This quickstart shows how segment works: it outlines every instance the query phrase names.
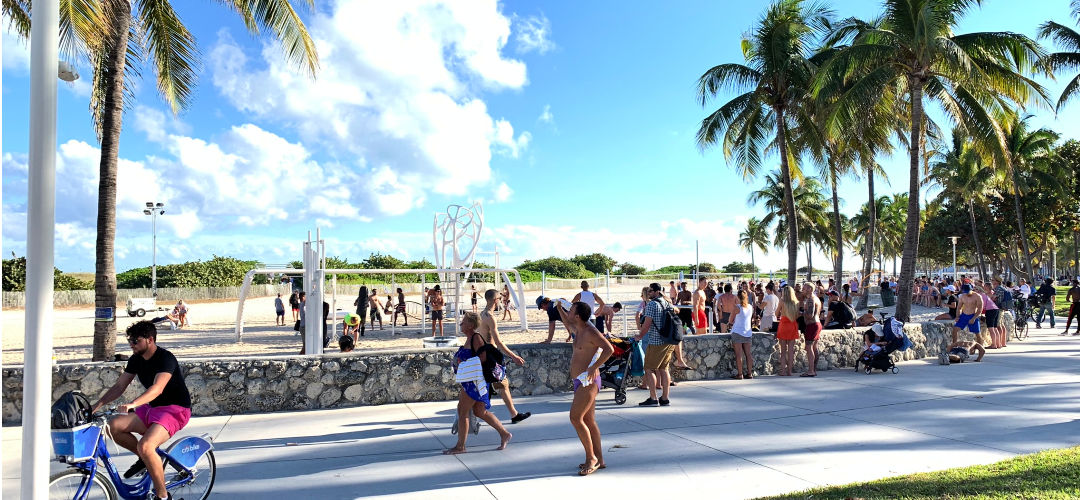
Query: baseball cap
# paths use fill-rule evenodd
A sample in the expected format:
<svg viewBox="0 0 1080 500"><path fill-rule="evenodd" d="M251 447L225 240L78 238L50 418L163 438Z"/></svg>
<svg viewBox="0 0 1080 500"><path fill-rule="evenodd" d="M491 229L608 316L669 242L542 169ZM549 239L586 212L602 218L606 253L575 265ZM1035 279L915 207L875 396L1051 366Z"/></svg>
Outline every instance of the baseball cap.
<svg viewBox="0 0 1080 500"><path fill-rule="evenodd" d="M544 296L540 296L536 298L535 302L538 309L542 308L542 305L545 299L545 297Z"/></svg>
<svg viewBox="0 0 1080 500"><path fill-rule="evenodd" d="M961 290L962 293L970 293L972 290L972 285L966 283L962 285Z"/></svg>
<svg viewBox="0 0 1080 500"><path fill-rule="evenodd" d="M832 296L836 296L839 297L839 293L837 291L833 290L832 290L828 292L828 295Z"/></svg>

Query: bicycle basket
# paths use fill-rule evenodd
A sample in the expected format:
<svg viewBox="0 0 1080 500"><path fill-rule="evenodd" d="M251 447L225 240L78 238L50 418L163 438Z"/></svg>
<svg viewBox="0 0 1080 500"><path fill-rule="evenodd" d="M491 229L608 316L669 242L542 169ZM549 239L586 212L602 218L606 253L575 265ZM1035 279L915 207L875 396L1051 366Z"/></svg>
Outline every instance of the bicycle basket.
<svg viewBox="0 0 1080 500"><path fill-rule="evenodd" d="M92 459L103 427L91 423L68 429L55 429L51 431L51 435L54 452L60 461L68 463L80 462Z"/></svg>

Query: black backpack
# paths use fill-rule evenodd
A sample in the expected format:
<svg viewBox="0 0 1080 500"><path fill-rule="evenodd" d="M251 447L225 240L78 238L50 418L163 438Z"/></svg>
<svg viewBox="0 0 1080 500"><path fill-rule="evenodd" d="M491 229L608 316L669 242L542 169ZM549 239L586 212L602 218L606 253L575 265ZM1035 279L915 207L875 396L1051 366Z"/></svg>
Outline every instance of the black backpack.
<svg viewBox="0 0 1080 500"><path fill-rule="evenodd" d="M660 299L654 299L662 309L662 314L664 321L659 325L657 325L657 330L660 336L665 339L668 344L674 345L682 342L685 333L682 321L675 312L674 308L664 302Z"/></svg>
<svg viewBox="0 0 1080 500"><path fill-rule="evenodd" d="M79 391L71 391L62 395L51 407L51 425L52 429L70 429L90 422L90 411L92 406L87 397Z"/></svg>

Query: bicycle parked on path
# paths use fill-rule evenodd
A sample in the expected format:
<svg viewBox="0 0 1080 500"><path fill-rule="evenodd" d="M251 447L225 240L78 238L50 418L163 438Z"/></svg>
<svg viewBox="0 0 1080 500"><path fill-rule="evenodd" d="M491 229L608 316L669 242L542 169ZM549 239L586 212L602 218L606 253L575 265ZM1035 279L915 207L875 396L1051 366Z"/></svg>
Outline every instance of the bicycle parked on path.
<svg viewBox="0 0 1080 500"><path fill-rule="evenodd" d="M1029 299L1021 297L1017 297L1014 302L1013 314L1014 316L1014 336L1016 340L1023 340L1028 337L1028 323L1033 319Z"/></svg>
<svg viewBox="0 0 1080 500"><path fill-rule="evenodd" d="M114 500L118 499L143 500L152 494L153 486L149 475L143 472L132 482L125 482L113 461L107 443L111 438L108 429L108 418L119 414L113 410L92 414L89 423L70 429L52 429L52 442L59 462L68 464L69 468L50 477L49 500ZM182 437L171 444L165 451L156 450L163 462L166 475L166 488L175 500L204 500L209 496L216 477L216 465L211 438L207 435Z"/></svg>

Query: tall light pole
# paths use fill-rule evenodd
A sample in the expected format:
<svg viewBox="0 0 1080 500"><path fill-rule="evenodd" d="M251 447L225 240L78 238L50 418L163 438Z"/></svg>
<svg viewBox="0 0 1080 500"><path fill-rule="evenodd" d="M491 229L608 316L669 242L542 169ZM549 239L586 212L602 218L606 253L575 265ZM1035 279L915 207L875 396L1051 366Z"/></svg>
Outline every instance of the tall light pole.
<svg viewBox="0 0 1080 500"><path fill-rule="evenodd" d="M954 276L954 283L957 279L956 256L956 245L959 238L958 236L952 236L948 237L952 242L953 258L953 264L952 264Z"/></svg>
<svg viewBox="0 0 1080 500"><path fill-rule="evenodd" d="M29 159L27 213L24 366L22 437L21 498L35 498L47 497L51 452L49 412L52 390L53 282L55 220L55 160L57 140L57 77L71 82L79 76L70 65L61 66L58 59L59 33L59 0L36 0L32 4L29 126Z"/></svg>
<svg viewBox="0 0 1080 500"><path fill-rule="evenodd" d="M158 202L146 202L146 209L143 210L144 215L149 215L152 219L152 278L152 295L156 300L157 294L156 271L156 216L164 214L164 203Z"/></svg>

